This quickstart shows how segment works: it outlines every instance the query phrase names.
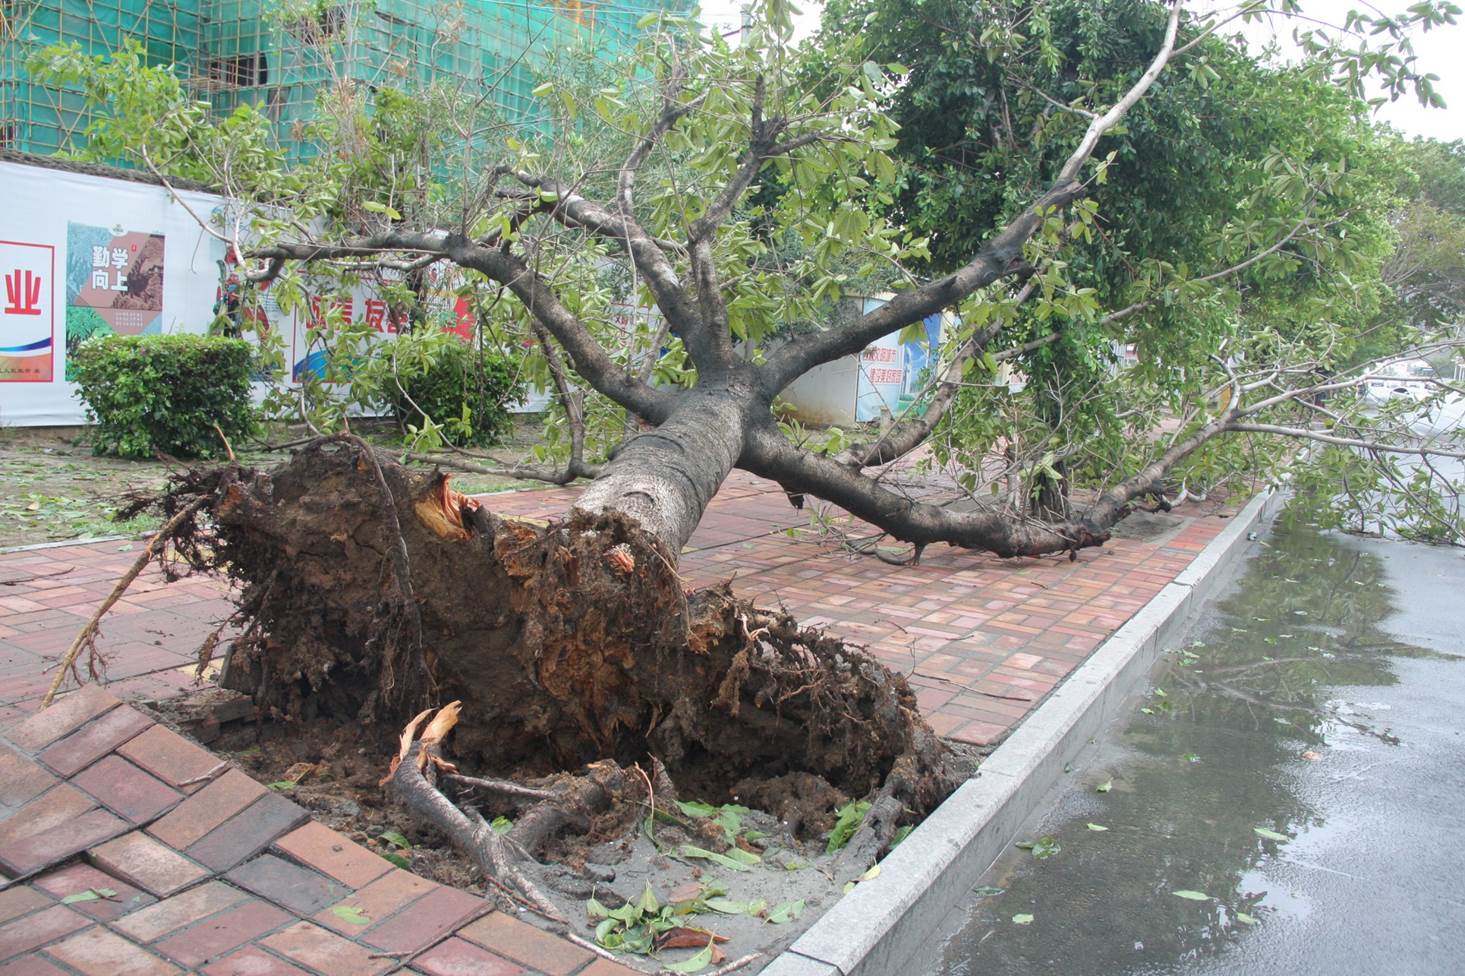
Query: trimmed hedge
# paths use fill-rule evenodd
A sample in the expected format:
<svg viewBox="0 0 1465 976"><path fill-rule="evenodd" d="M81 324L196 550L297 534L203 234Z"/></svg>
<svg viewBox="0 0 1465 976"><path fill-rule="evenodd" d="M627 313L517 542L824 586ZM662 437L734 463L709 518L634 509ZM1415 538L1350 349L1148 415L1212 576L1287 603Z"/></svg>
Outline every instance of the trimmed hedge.
<svg viewBox="0 0 1465 976"><path fill-rule="evenodd" d="M402 334L389 346L384 345L352 372L353 388L364 401L390 412L404 432L425 430L429 417L441 439L453 445L486 447L495 444L512 428L512 418L507 406L523 397L526 385L519 379L519 363L513 356L481 349L454 334L432 328Z"/></svg>
<svg viewBox="0 0 1465 976"><path fill-rule="evenodd" d="M215 425L232 440L254 431L255 415L250 398L252 346L240 338L178 334L137 336L101 336L81 343L74 354L75 379L94 429L94 452L132 458L150 458L159 453L186 458L212 457L225 453Z"/></svg>

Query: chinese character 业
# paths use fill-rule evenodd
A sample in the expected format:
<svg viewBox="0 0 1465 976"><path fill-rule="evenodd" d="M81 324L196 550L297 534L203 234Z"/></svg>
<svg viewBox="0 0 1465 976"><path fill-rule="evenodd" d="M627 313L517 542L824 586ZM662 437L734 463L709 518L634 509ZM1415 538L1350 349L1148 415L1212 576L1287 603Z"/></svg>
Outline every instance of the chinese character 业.
<svg viewBox="0 0 1465 976"><path fill-rule="evenodd" d="M4 310L6 314L23 315L41 315L41 309L39 305L42 277L29 270L16 269L12 273L4 275L6 302Z"/></svg>

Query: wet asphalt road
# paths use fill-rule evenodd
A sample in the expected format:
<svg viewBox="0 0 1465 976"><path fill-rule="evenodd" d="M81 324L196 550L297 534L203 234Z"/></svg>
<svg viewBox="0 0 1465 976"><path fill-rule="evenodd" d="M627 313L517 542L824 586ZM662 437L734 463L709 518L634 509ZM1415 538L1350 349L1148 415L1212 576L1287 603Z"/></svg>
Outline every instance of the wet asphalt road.
<svg viewBox="0 0 1465 976"><path fill-rule="evenodd" d="M1401 976L1465 973L1465 559L1460 550L1325 535L1301 528L1275 532L1170 657L1126 728L1110 728L1028 828L1027 841L1051 836L1059 850L1046 858L1012 848L943 924L941 933L904 973L1093 976L1251 974Z"/></svg>

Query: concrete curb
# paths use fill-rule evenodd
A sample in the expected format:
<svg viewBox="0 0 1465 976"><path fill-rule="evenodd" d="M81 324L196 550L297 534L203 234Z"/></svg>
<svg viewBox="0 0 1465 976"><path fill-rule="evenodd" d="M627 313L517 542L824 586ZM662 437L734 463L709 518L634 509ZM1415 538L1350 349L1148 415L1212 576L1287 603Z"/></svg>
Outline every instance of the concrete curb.
<svg viewBox="0 0 1465 976"><path fill-rule="evenodd" d="M1158 655L1184 630L1192 608L1212 593L1247 547L1248 537L1260 522L1275 515L1284 494L1270 488L1252 499L1178 577L1128 620L1031 713L966 782L881 862L881 873L845 896L762 971L763 976L881 976L900 973L902 963L931 936L935 927L1005 849L1072 760L1106 724L1123 713L1128 699L1145 681Z"/></svg>

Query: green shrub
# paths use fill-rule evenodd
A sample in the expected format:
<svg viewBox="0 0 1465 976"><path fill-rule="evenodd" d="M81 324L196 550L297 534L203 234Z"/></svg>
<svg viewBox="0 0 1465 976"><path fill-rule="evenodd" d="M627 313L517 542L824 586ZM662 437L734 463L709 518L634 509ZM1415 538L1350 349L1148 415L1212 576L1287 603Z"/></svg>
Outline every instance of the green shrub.
<svg viewBox="0 0 1465 976"><path fill-rule="evenodd" d="M383 344L352 371L354 394L367 405L389 411L413 445L428 449L448 443L458 446L488 446L497 442L512 427L508 405L522 398L525 389L516 357L478 348L454 334L432 328L400 335L394 342Z"/></svg>
<svg viewBox="0 0 1465 976"><path fill-rule="evenodd" d="M125 457L150 458L159 453L188 458L216 456L225 452L216 427L232 440L251 433L256 419L250 401L251 347L245 340L213 336L181 335L115 336L94 337L79 344L74 355L75 377L95 431L95 452Z"/></svg>

